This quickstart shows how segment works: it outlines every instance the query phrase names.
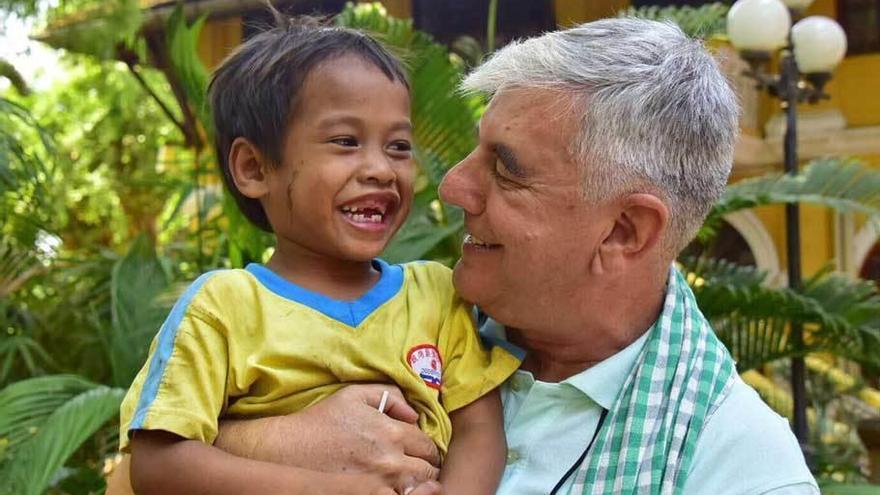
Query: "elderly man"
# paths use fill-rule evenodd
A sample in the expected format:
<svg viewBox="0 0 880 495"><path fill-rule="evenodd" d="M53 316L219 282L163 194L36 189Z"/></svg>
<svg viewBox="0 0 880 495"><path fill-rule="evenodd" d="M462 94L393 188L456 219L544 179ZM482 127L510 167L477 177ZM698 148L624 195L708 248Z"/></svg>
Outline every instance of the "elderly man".
<svg viewBox="0 0 880 495"><path fill-rule="evenodd" d="M698 309L691 292L671 263L699 228L712 203L722 194L730 170L737 127L736 99L710 54L672 25L633 19L608 19L548 34L505 47L468 77L463 88L492 96L479 128L479 146L447 175L440 189L442 200L464 209L468 233L454 274L457 291L491 317L483 329L487 340L524 354L523 366L503 387L509 457L499 494L597 493L772 494L815 494L819 492L785 420L773 413L737 375L733 362ZM306 411L286 417L227 424L218 443L233 453L327 471L349 470L378 472L400 491L434 475L435 453L411 423L411 410L396 396L391 419L371 411L381 392L378 386L351 387ZM436 485L421 485L420 493L437 493Z"/></svg>

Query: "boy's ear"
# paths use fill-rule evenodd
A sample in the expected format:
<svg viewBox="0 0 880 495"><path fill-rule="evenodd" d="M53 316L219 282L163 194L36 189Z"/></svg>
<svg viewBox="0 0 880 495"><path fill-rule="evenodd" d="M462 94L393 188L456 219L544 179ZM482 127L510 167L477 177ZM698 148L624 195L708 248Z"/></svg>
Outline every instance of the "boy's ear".
<svg viewBox="0 0 880 495"><path fill-rule="evenodd" d="M230 148L228 164L231 176L236 187L243 196L254 199L258 199L264 196L269 192L266 160L260 150L244 137L238 137L233 142Z"/></svg>

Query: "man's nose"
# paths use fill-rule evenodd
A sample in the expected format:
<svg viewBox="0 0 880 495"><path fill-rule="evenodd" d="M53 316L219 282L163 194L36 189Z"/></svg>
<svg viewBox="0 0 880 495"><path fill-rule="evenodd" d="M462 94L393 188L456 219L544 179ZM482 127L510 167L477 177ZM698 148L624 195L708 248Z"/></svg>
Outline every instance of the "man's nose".
<svg viewBox="0 0 880 495"><path fill-rule="evenodd" d="M474 153L471 154L455 166L446 174L439 187L438 193L441 199L448 204L460 207L467 213L474 215L481 213L484 207L484 197L481 191L481 183L478 172L477 164L473 159Z"/></svg>

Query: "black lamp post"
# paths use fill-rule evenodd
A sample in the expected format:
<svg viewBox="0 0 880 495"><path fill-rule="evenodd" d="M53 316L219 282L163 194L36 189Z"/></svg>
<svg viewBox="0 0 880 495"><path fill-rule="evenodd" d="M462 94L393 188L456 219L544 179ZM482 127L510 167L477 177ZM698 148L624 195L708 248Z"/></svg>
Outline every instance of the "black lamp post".
<svg viewBox="0 0 880 495"><path fill-rule="evenodd" d="M831 77L831 71L842 59L846 50L846 35L836 22L826 17L814 16L801 19L792 28L791 18L799 19L812 0L739 0L732 6L728 16L728 33L732 43L750 67L744 74L756 81L758 89L765 90L780 101L786 115L786 129L784 139L784 171L795 176L798 172L797 137L797 103L815 103L829 96L822 90ZM785 206L788 286L797 291L802 290L799 204L790 203ZM793 429L805 454L808 454L808 429L806 413L806 394L805 365L803 357L794 357L791 363L791 383L794 402ZM803 327L799 324L792 324L790 337L796 347L803 345ZM774 74L766 70L775 52L781 52L778 73Z"/></svg>

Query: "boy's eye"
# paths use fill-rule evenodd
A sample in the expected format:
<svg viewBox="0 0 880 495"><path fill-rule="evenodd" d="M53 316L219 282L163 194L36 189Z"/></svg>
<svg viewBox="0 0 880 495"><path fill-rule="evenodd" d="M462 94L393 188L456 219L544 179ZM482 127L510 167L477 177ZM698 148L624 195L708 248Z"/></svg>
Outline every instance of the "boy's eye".
<svg viewBox="0 0 880 495"><path fill-rule="evenodd" d="M330 140L330 142L341 146L350 147L354 147L358 146L358 142L355 138L348 136L343 136L341 137L337 137Z"/></svg>
<svg viewBox="0 0 880 495"><path fill-rule="evenodd" d="M389 144L389 148L393 151L400 152L407 152L411 151L412 147L411 142L404 140L399 140L393 142Z"/></svg>

